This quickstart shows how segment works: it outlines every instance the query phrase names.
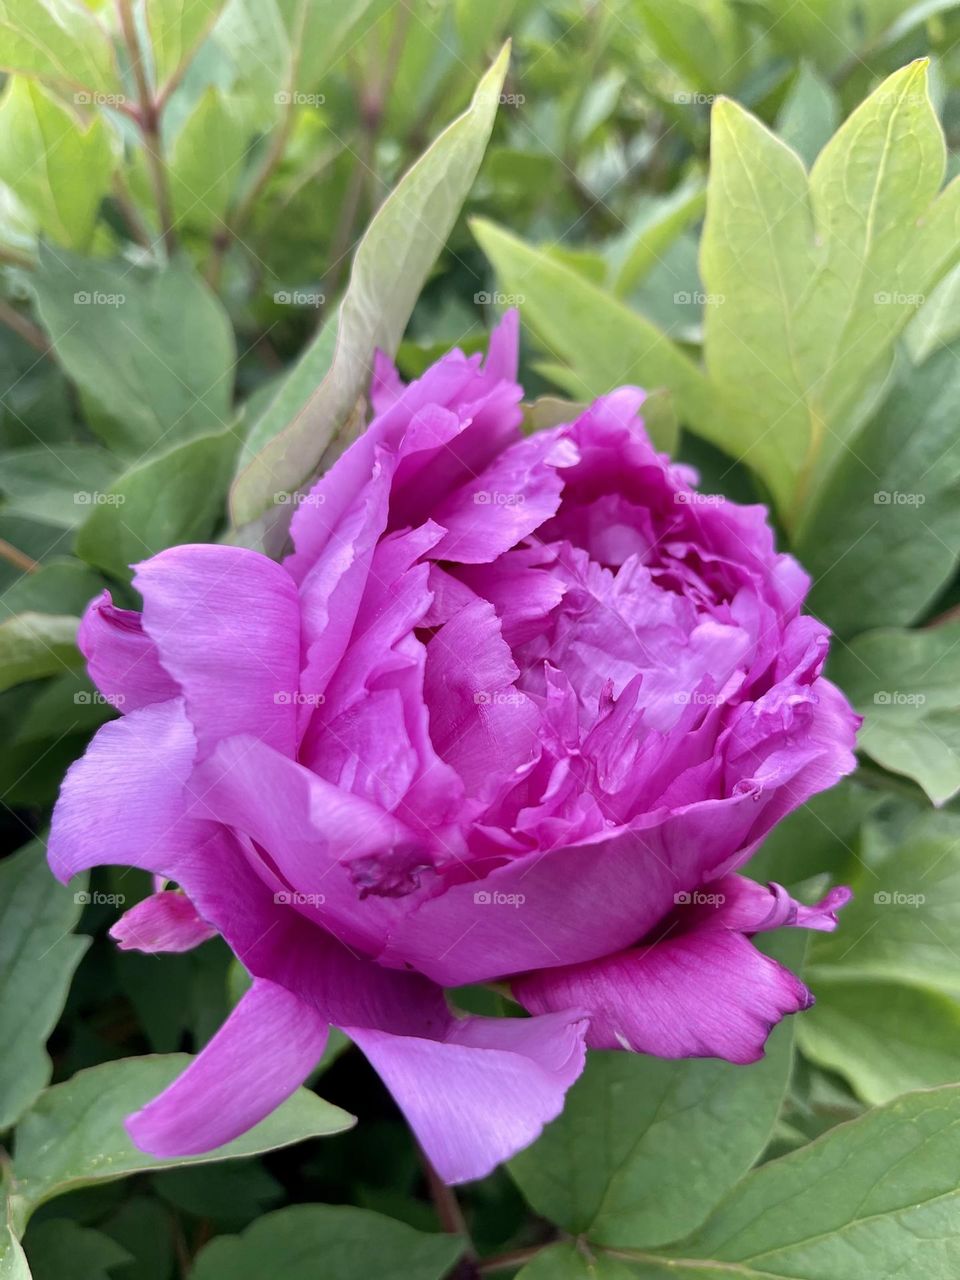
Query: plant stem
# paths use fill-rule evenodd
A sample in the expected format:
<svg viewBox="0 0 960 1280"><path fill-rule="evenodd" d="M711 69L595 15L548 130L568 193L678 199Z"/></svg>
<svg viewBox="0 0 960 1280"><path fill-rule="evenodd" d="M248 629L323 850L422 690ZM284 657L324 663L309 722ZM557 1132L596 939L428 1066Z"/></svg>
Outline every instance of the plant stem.
<svg viewBox="0 0 960 1280"><path fill-rule="evenodd" d="M491 1275L499 1271L521 1266L530 1261L541 1253L547 1246L542 1244L514 1250L487 1258L479 1262L477 1270L481 1276Z"/></svg>
<svg viewBox="0 0 960 1280"><path fill-rule="evenodd" d="M443 1231L461 1237L465 1244L465 1253L451 1274L451 1280L477 1280L480 1274L476 1254L463 1213L454 1191L442 1181L423 1149L418 1147L421 1162L433 1204Z"/></svg>
<svg viewBox="0 0 960 1280"><path fill-rule="evenodd" d="M136 117L142 135L156 203L161 236L166 252L170 255L176 248L172 202L167 171L164 163L158 106L148 83L130 0L117 0L121 26L137 89L139 107Z"/></svg>
<svg viewBox="0 0 960 1280"><path fill-rule="evenodd" d="M43 331L35 324L6 301L0 299L0 322L15 332L32 347L43 355L48 355L52 349L49 341Z"/></svg>
<svg viewBox="0 0 960 1280"><path fill-rule="evenodd" d="M40 567L39 563L5 540L0 538L0 557L6 560L22 571L28 573L36 572Z"/></svg>

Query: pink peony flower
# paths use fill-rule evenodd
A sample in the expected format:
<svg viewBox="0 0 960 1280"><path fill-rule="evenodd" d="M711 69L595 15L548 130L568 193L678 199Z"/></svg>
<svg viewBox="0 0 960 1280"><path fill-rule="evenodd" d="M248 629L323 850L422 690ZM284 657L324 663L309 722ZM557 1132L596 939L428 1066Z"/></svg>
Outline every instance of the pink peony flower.
<svg viewBox="0 0 960 1280"><path fill-rule="evenodd" d="M160 1157L216 1148L258 1121L302 1083L321 1054L330 1023L344 1029L380 1073L440 1174L451 1183L481 1176L535 1138L583 1067L585 1045L675 1057L716 1056L743 1064L759 1057L771 1026L812 1001L802 981L753 947L752 933L790 925L831 930L846 889L809 908L737 874L776 821L852 769L856 715L821 671L829 643L824 626L800 612L809 580L791 557L776 554L765 511L698 494L693 472L654 452L641 424L642 391L625 387L599 400L573 423L523 438L516 371L517 317L510 314L493 335L486 363L453 351L408 387L384 360L376 366L373 424L299 503L291 526L295 550L282 565L250 550L218 545L176 546L137 566L142 615L115 608L107 593L89 606L80 637L93 679L127 714L103 727L66 778L54 817L49 861L61 879L102 862L143 867L180 885L134 908L113 930L122 946L177 951L219 931L252 975L253 987L182 1077L128 1121L134 1142ZM462 1017L451 1011L443 989L494 980L508 984L530 1018Z"/></svg>

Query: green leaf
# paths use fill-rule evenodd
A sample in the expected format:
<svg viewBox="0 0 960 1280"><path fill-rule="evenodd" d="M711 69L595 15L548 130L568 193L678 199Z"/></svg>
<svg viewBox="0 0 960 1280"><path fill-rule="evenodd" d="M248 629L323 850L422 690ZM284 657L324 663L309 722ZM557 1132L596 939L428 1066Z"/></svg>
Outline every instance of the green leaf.
<svg viewBox="0 0 960 1280"><path fill-rule="evenodd" d="M918 619L953 575L960 555L960 444L956 428L956 408L960 394L960 359L953 348L942 350L917 369L910 368L838 464L818 495L797 541L796 554L815 579L808 606L843 637L883 625L906 625Z"/></svg>
<svg viewBox="0 0 960 1280"><path fill-rule="evenodd" d="M847 867L853 859L858 830L866 817L885 798L880 790L861 786L853 779L845 779L825 792L817 793L776 825L749 863L747 869L751 877L759 881L773 880L786 885L794 885L828 872L835 879L845 877Z"/></svg>
<svg viewBox="0 0 960 1280"><path fill-rule="evenodd" d="M325 1274L337 1280L408 1280L443 1280L462 1251L464 1243L456 1236L427 1234L373 1212L349 1206L297 1205L264 1216L239 1237L220 1237L206 1246L198 1256L190 1280L260 1280L267 1274L282 1276L284 1280L315 1280L319 1258Z"/></svg>
<svg viewBox="0 0 960 1280"><path fill-rule="evenodd" d="M944 140L926 91L926 64L921 60L890 76L851 116L820 153L808 180L800 158L733 101L719 100L714 107L708 203L701 252L701 271L708 298L705 326L705 355L710 376L728 411L717 425L699 420L691 424L720 447L742 456L766 480L786 521L796 523L820 477L827 472L860 422L853 408L890 357L895 338L937 280L956 260L959 190L955 183L937 200L944 167Z"/></svg>
<svg viewBox="0 0 960 1280"><path fill-rule="evenodd" d="M789 1022L774 1031L764 1061L747 1067L705 1060L671 1061L620 1052L590 1054L585 1072L570 1090L563 1113L532 1147L520 1153L510 1164L511 1172L535 1210L573 1234L585 1233L592 1242L609 1245L663 1244L682 1237L701 1224L726 1191L749 1169L767 1144L782 1103L790 1073L793 1031ZM795 963L802 957L803 939L776 940Z"/></svg>
<svg viewBox="0 0 960 1280"><path fill-rule="evenodd" d="M940 993L894 983L820 978L817 983L817 1004L799 1020L798 1041L804 1054L819 1065L845 1077L859 1096L870 1105L882 1104L903 1093L954 1082L957 1075L957 1046L960 1041L960 1003Z"/></svg>
<svg viewBox="0 0 960 1280"><path fill-rule="evenodd" d="M219 230L225 212L243 171L242 162L246 154L248 141L243 120L234 103L211 85L200 99L174 140L168 162L173 206L177 222L200 232Z"/></svg>
<svg viewBox="0 0 960 1280"><path fill-rule="evenodd" d="M589 1256L574 1243L563 1243L545 1248L517 1274L516 1280L630 1280L638 1274L632 1267L620 1260L601 1253ZM702 1280L713 1280L708 1275Z"/></svg>
<svg viewBox="0 0 960 1280"><path fill-rule="evenodd" d="M69 558L58 558L50 560L33 573L23 574L0 594L0 622L21 613L32 612L43 614L55 614L65 609L79 616L91 598L106 585L101 578L77 560Z"/></svg>
<svg viewBox="0 0 960 1280"><path fill-rule="evenodd" d="M84 560L121 579L130 580L129 566L167 547L183 543L209 540L223 516L226 496L241 438L230 428L188 440L121 473L95 506L77 535L76 551Z"/></svg>
<svg viewBox="0 0 960 1280"><path fill-rule="evenodd" d="M818 935L811 944L808 972L815 991L821 976L834 981L866 980L908 984L952 995L960 995L960 817L954 814L925 812L908 827L900 841L890 844L881 827L869 822L865 828L860 872L853 880L854 898L843 910L840 927L833 935Z"/></svg>
<svg viewBox="0 0 960 1280"><path fill-rule="evenodd" d="M144 0L143 7L150 38L157 86L162 86L192 54L216 21L226 0L150 0L148 4Z"/></svg>
<svg viewBox="0 0 960 1280"><path fill-rule="evenodd" d="M0 487L3 491L3 509L5 513L15 513L65 529L71 528L82 522L116 475L116 462L107 452L93 445L63 443L43 444L0 453Z"/></svg>
<svg viewBox="0 0 960 1280"><path fill-rule="evenodd" d="M235 352L232 327L222 306L185 259L179 257L158 270L140 271L120 261L87 260L41 249L36 285L39 311L60 360L75 383L102 411L92 424L110 448L137 461L146 451L170 447L186 439L227 425L232 416L231 401Z"/></svg>
<svg viewBox="0 0 960 1280"><path fill-rule="evenodd" d="M944 804L960 790L960 621L923 630L907 631L892 628L867 632L834 653L831 672L865 720L858 736L858 747L887 769L914 779L925 790L934 804Z"/></svg>
<svg viewBox="0 0 960 1280"><path fill-rule="evenodd" d="M836 129L840 118L840 105L836 94L830 84L807 64L803 62L777 117L776 131L783 142L797 152L807 166L811 166Z"/></svg>
<svg viewBox="0 0 960 1280"><path fill-rule="evenodd" d="M615 252L618 265L613 287L617 297L625 297L659 259L675 238L703 213L706 201L706 184L698 177L680 185L668 195L650 202L634 221Z"/></svg>
<svg viewBox="0 0 960 1280"><path fill-rule="evenodd" d="M188 1054L170 1054L111 1061L80 1072L68 1081L45 1090L20 1122L13 1168L13 1186L19 1216L24 1217L47 1200L77 1188L141 1172L257 1154L311 1138L342 1132L353 1125L354 1118L302 1088L268 1117L242 1136L215 1150L198 1156L157 1160L134 1148L123 1126L124 1118L161 1092L190 1064Z"/></svg>
<svg viewBox="0 0 960 1280"><path fill-rule="evenodd" d="M108 93L121 89L119 75L108 35L87 6L76 0L0 0L0 69L36 76L76 88Z"/></svg>
<svg viewBox="0 0 960 1280"><path fill-rule="evenodd" d="M0 1280L32 1280L27 1260L9 1217L9 1202L5 1191L0 1190Z"/></svg>
<svg viewBox="0 0 960 1280"><path fill-rule="evenodd" d="M28 1234L25 1244L33 1280L61 1280L68 1275L71 1280L110 1280L110 1272L131 1260L129 1253L114 1240L98 1231L83 1227L68 1219L54 1219L35 1225Z"/></svg>
<svg viewBox="0 0 960 1280"><path fill-rule="evenodd" d="M89 246L102 197L109 191L114 164L114 153L107 124L97 116L84 128L76 117L36 82L18 77L11 80L0 103L0 180L6 182L36 219L41 231L67 248L82 249Z"/></svg>
<svg viewBox="0 0 960 1280"><path fill-rule="evenodd" d="M740 1184L701 1231L661 1261L638 1254L638 1276L669 1276L679 1280L717 1280L726 1275L767 1280L771 1276L818 1277L828 1280L890 1280L909 1275L931 1280L952 1280L960 1266L959 1212L960 1152L956 1137L960 1120L960 1085L910 1094L835 1129L796 1152L762 1166Z"/></svg>
<svg viewBox="0 0 960 1280"><path fill-rule="evenodd" d="M936 351L954 342L960 335L960 267L954 267L938 284L915 316L911 319L904 332L904 340L911 359L917 365L921 364Z"/></svg>
<svg viewBox="0 0 960 1280"><path fill-rule="evenodd" d="M293 492L311 477L327 448L366 391L375 348L394 353L423 284L454 223L478 169L492 126L509 53L506 47L479 84L470 108L447 128L402 179L380 207L356 251L348 289L339 310L336 344L326 373L290 419L290 401L281 391L258 425L260 438L267 441L237 476L230 499L234 520L240 526L254 520L270 505L276 492ZM300 361L317 375L315 351L309 347ZM316 345L329 344L330 338L321 333Z"/></svg>
<svg viewBox="0 0 960 1280"><path fill-rule="evenodd" d="M278 7L297 58L297 77L293 89L307 92L319 83L321 75L341 57L346 42L360 20L371 7L372 0L278 0Z"/></svg>
<svg viewBox="0 0 960 1280"><path fill-rule="evenodd" d="M57 882L48 868L41 843L35 840L0 864L0 1041L5 1047L0 1064L0 1131L14 1123L49 1081L53 1068L44 1046L63 1008L73 973L90 942L88 938L75 936L72 931L80 916L84 882L66 888Z"/></svg>
<svg viewBox="0 0 960 1280"><path fill-rule="evenodd" d="M523 318L552 355L567 362L573 377L563 390L587 401L625 383L637 383L652 389L664 387L671 391L681 421L692 421L714 412L707 385L699 369L653 324L557 260L549 252L528 245L492 223L475 219L470 226L494 268L505 292L516 297Z"/></svg>
<svg viewBox="0 0 960 1280"><path fill-rule="evenodd" d="M31 612L25 612L9 618L0 625L0 691L22 682L67 671L82 665L82 658L75 646L79 618L62 615Z"/></svg>

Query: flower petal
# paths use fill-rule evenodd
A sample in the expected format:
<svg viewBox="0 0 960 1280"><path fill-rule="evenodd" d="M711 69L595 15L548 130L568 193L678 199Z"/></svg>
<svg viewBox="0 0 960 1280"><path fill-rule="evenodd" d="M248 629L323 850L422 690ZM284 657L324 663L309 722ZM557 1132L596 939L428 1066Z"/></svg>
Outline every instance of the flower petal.
<svg viewBox="0 0 960 1280"><path fill-rule="evenodd" d="M441 1179L451 1184L486 1176L499 1164L535 1140L545 1124L560 1114L565 1093L584 1067L586 1018L574 1009L531 1019L470 1017L453 1023L443 1041L394 1035L370 1028L343 1027L366 1055L391 1092Z"/></svg>
<svg viewBox="0 0 960 1280"><path fill-rule="evenodd" d="M190 899L183 893L165 890L149 896L124 913L108 932L122 950L137 950L145 952L181 952L190 950L215 935L217 930L202 919Z"/></svg>
<svg viewBox="0 0 960 1280"><path fill-rule="evenodd" d="M322 1017L287 990L267 980L256 979L222 1027L189 1066L165 1091L127 1119L126 1127L136 1146L157 1158L191 1155L215 1149L252 1127L284 1101L302 1083L323 1053L329 1026Z"/></svg>
<svg viewBox="0 0 960 1280"><path fill-rule="evenodd" d="M127 713L140 707L179 696L179 687L162 666L154 642L143 632L141 614L114 606L109 591L105 591L88 604L78 631L77 644L86 659L89 673L100 692L120 711Z"/></svg>
<svg viewBox="0 0 960 1280"><path fill-rule="evenodd" d="M202 838L207 826L186 817L187 794L184 787L193 767L196 742L180 699L143 707L100 727L83 757L72 765L64 779L52 819L47 858L55 875L64 882L81 870L103 864L136 866L177 880L180 861Z"/></svg>
<svg viewBox="0 0 960 1280"><path fill-rule="evenodd" d="M665 1058L716 1057L747 1064L761 1058L769 1031L784 1015L808 1008L814 1000L800 979L761 952L742 934L725 929L702 928L585 964L524 975L513 983L514 994L530 1012L539 1014L576 1005L590 1011L590 1026L586 1042L593 1048L624 1048Z"/></svg>
<svg viewBox="0 0 960 1280"><path fill-rule="evenodd" d="M242 548L213 545L188 545L171 548L138 565L134 582L144 597L143 626L156 645L164 667L180 684L202 753L208 751L218 740L239 733L250 733L289 755L295 750L300 651L300 615L296 586L283 568L261 554Z"/></svg>

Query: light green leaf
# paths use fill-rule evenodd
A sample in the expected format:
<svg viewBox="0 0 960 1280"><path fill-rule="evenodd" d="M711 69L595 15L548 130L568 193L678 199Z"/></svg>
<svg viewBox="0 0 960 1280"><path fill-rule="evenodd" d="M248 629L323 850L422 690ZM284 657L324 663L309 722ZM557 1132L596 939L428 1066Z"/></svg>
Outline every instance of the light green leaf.
<svg viewBox="0 0 960 1280"><path fill-rule="evenodd" d="M947 802L960 788L960 621L913 632L889 628L868 632L835 652L831 672L865 719L858 736L858 747L887 769L914 779L937 805Z"/></svg>
<svg viewBox="0 0 960 1280"><path fill-rule="evenodd" d="M609 1245L663 1244L682 1237L703 1222L727 1189L750 1168L768 1142L782 1103L790 1072L793 1032L789 1021L774 1031L764 1061L747 1067L714 1061L671 1061L620 1052L590 1054L585 1072L569 1092L563 1113L533 1146L513 1159L510 1170L535 1210L573 1234L585 1233L592 1242ZM787 964L802 959L803 938L776 939Z"/></svg>
<svg viewBox="0 0 960 1280"><path fill-rule="evenodd" d="M69 1219L63 1218L38 1223L28 1234L25 1244L33 1280L62 1280L68 1276L73 1280L110 1280L111 1270L132 1261L130 1254L114 1240L101 1232L84 1227Z"/></svg>
<svg viewBox="0 0 960 1280"><path fill-rule="evenodd" d="M960 996L960 816L927 811L908 827L900 841L889 845L880 826L867 823L859 875L853 879L854 899L844 908L839 929L833 934L817 935L810 948L808 974L815 991L821 976L834 981L865 980L907 984Z"/></svg>
<svg viewBox="0 0 960 1280"><path fill-rule="evenodd" d="M811 166L836 129L840 118L840 105L836 94L831 85L807 64L803 62L777 117L776 132L785 144L797 152L807 166Z"/></svg>
<svg viewBox="0 0 960 1280"><path fill-rule="evenodd" d="M22 612L0 623L0 691L22 682L60 673L82 665L82 658L75 646L76 635L79 619L71 616L32 612Z"/></svg>
<svg viewBox="0 0 960 1280"><path fill-rule="evenodd" d="M953 343L960 335L960 266L952 269L933 290L928 299L908 324L904 333L905 344L914 364L920 365L939 349Z"/></svg>
<svg viewBox="0 0 960 1280"><path fill-rule="evenodd" d="M109 36L87 6L76 0L0 0L0 69L39 77L83 90L110 93L120 89L120 80Z"/></svg>
<svg viewBox="0 0 960 1280"><path fill-rule="evenodd" d="M952 577L960 554L960 438L957 431L957 405L960 400L960 359L953 348L941 351L915 370L909 366L882 406L844 454L818 494L799 533L796 554L815 579L808 606L842 636L849 636L880 625L908 625L919 617Z"/></svg>
<svg viewBox="0 0 960 1280"><path fill-rule="evenodd" d="M505 293L515 296L522 315L551 355L568 363L572 376L563 390L588 401L626 383L671 390L680 420L689 421L714 412L705 379L698 368L654 325L544 251L528 245L492 223L475 219L470 226L494 268Z"/></svg>
<svg viewBox="0 0 960 1280"><path fill-rule="evenodd" d="M221 304L184 258L177 258L158 270L142 271L120 261L87 260L41 249L36 285L39 312L67 373L100 410L92 424L110 448L137 461L149 450L168 449L184 440L225 426L232 417L231 401L235 352L232 327Z"/></svg>
<svg viewBox="0 0 960 1280"><path fill-rule="evenodd" d="M767 482L786 521L796 523L821 476L827 472L860 422L852 408L889 358L895 338L941 275L956 261L960 193L955 183L937 199L944 168L944 139L926 91L926 63L921 60L891 75L850 117L820 153L808 180L798 157L738 105L722 99L714 107L708 206L701 251L701 271L706 292L705 353L711 380L728 408L720 427L696 420L692 426L722 447L743 457Z"/></svg>
<svg viewBox="0 0 960 1280"><path fill-rule="evenodd" d="M371 7L372 0L278 0L278 6L297 59L297 72L294 90L308 92L320 82L320 78L342 55L347 40L361 38L367 27L358 33L355 29L360 21Z"/></svg>
<svg viewBox="0 0 960 1280"><path fill-rule="evenodd" d="M247 137L241 115L216 87L210 86L203 95L177 135L171 149L168 165L174 211L178 222L196 230L209 232L221 228L224 214L243 171L242 161L247 151Z"/></svg>
<svg viewBox="0 0 960 1280"><path fill-rule="evenodd" d="M26 1257L8 1216L8 1202L6 1194L0 1190L0 1280L32 1280Z"/></svg>
<svg viewBox="0 0 960 1280"><path fill-rule="evenodd" d="M239 435L230 428L188 440L125 471L111 485L78 532L75 551L86 561L122 579L129 579L129 566L167 547L181 543L209 540L224 514L226 495L240 443Z"/></svg>
<svg viewBox="0 0 960 1280"><path fill-rule="evenodd" d="M741 62L744 50L745 27L726 0L634 0L636 10L662 58L683 77L686 88L712 92L725 88Z"/></svg>
<svg viewBox="0 0 960 1280"><path fill-rule="evenodd" d="M115 160L108 127L98 116L85 126L40 85L26 78L14 77L9 83L0 102L0 180L7 183L37 221L40 230L58 243L77 250L89 246L102 198L109 190Z"/></svg>
<svg viewBox="0 0 960 1280"><path fill-rule="evenodd" d="M615 259L618 264L613 289L617 297L625 297L659 259L673 240L704 212L706 201L706 183L698 177L681 184L668 195L649 202L632 224L615 250Z"/></svg>
<svg viewBox="0 0 960 1280"><path fill-rule="evenodd" d="M491 130L510 51L506 47L479 84L470 108L447 128L404 177L379 208L356 252L348 288L340 308L336 345L328 371L289 421L289 400L281 392L259 425L260 438L272 437L238 475L230 498L234 521L240 526L253 520L270 505L276 492L294 491L311 477L331 439L335 437L367 388L375 348L394 353L423 284L454 223L475 176ZM309 347L300 364L314 365L314 352ZM330 342L321 334L318 345Z"/></svg>
<svg viewBox="0 0 960 1280"><path fill-rule="evenodd" d="M756 1170L731 1194L703 1230L661 1260L638 1254L638 1276L670 1276L677 1280L720 1280L727 1276L767 1280L774 1276L845 1280L898 1280L906 1275L931 1280L952 1280L960 1266L960 1233L958 1211L960 1156L957 1133L960 1122L960 1085L909 1094L856 1120L837 1126L820 1139Z"/></svg>
<svg viewBox="0 0 960 1280"><path fill-rule="evenodd" d="M71 528L82 522L116 475L116 462L107 452L93 445L53 442L0 453L0 488L3 492L2 510L6 513L17 514L66 529Z"/></svg>
<svg viewBox="0 0 960 1280"><path fill-rule="evenodd" d="M216 22L226 0L148 0L142 0L153 54L156 84L163 86L190 56Z"/></svg>
<svg viewBox="0 0 960 1280"><path fill-rule="evenodd" d="M858 1095L870 1105L883 1104L903 1092L955 1082L958 1075L957 1046L960 1042L960 1005L957 1000L935 992L892 982L872 982L821 978L817 982L817 1004L799 1021L798 1040L804 1055L819 1065L844 1076Z"/></svg>
<svg viewBox="0 0 960 1280"><path fill-rule="evenodd" d="M299 1090L261 1123L223 1147L197 1156L157 1160L134 1147L124 1128L123 1119L162 1091L190 1064L189 1054L172 1054L111 1061L78 1073L73 1079L45 1090L20 1122L13 1169L13 1188L18 1218L24 1220L40 1203L85 1185L117 1179L138 1172L258 1154L310 1138L342 1132L352 1126L354 1118L305 1089Z"/></svg>
<svg viewBox="0 0 960 1280"><path fill-rule="evenodd" d="M35 840L0 864L0 1041L5 1047L0 1063L0 1131L13 1124L49 1081L53 1068L44 1046L63 1008L73 974L90 940L71 933L80 916L84 885L82 880L68 889L57 882L48 868L41 843Z"/></svg>
<svg viewBox="0 0 960 1280"><path fill-rule="evenodd" d="M206 1245L197 1258L190 1280L259 1280L267 1274L282 1276L284 1280L315 1280L319 1258L325 1274L343 1280L443 1280L464 1248L457 1236L422 1233L402 1223L367 1210L348 1206L298 1205L263 1216L240 1236L223 1236Z"/></svg>

